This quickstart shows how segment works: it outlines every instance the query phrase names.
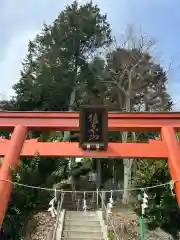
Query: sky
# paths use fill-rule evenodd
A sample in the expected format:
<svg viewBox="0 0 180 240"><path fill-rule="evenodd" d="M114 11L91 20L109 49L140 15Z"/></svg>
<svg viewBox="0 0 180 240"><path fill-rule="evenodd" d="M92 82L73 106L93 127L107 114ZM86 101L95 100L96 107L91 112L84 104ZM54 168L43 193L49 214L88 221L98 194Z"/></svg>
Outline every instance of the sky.
<svg viewBox="0 0 180 240"><path fill-rule="evenodd" d="M180 109L180 45L180 13L179 15L180 4L180 0L94 0L93 2L98 4L102 13L107 13L109 23L111 24L114 36L119 40L129 24L133 24L135 28L140 29L151 37L156 40L155 58L159 62L166 68L170 66L168 87L171 95L175 103L175 109ZM29 40L33 40L37 33L41 31L43 23L51 24L66 5L73 2L70 0L0 0L0 29L1 33L0 44L0 76L1 82L0 95L0 99L4 98L8 98L13 95L12 85L18 81L20 75L21 63L27 53L27 49ZM79 3L85 2L85 0L79 0Z"/></svg>

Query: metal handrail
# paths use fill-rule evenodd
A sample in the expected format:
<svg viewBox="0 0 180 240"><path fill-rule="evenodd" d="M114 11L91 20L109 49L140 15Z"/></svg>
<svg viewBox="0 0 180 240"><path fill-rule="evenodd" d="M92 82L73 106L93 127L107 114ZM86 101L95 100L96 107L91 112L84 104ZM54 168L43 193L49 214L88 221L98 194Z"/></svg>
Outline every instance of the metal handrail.
<svg viewBox="0 0 180 240"><path fill-rule="evenodd" d="M62 200L58 201L57 211L57 215L55 225L53 232L52 240L55 240L57 228L58 228L58 224L59 218L61 211L64 198L65 193L63 191L61 195L61 199Z"/></svg>
<svg viewBox="0 0 180 240"><path fill-rule="evenodd" d="M108 210L105 204L103 199L102 194L99 193L101 199L101 203L103 207L102 211L106 212L105 213L105 218L107 226L108 226L108 224L109 222L113 230L115 236L117 240L120 240L120 238L119 238L114 225L112 221L108 216Z"/></svg>

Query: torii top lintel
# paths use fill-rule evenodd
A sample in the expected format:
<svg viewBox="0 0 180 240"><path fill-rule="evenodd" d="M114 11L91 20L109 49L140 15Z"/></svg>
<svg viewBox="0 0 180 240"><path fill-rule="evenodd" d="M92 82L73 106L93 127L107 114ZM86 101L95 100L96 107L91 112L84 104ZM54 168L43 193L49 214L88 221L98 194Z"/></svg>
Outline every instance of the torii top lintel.
<svg viewBox="0 0 180 240"><path fill-rule="evenodd" d="M72 131L79 131L79 112L0 112L0 129L13 129L17 125L24 125L30 130L47 130ZM180 130L180 113L172 112L174 113L144 113L146 112L140 113L116 113L110 112L108 115L108 131L143 131L147 132L160 131L163 126L171 126L177 130Z"/></svg>

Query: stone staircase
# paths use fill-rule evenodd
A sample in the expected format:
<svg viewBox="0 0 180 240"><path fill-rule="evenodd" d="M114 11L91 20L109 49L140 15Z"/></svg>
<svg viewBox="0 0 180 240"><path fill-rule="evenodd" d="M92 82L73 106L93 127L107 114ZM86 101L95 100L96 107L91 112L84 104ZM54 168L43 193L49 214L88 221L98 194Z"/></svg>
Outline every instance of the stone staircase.
<svg viewBox="0 0 180 240"><path fill-rule="evenodd" d="M67 191L72 191L72 186L68 186L68 188L63 188L66 192L64 196L62 205L61 209L62 209L57 222L57 226L54 240L61 240L59 239L66 240L107 240L107 229L104 223L101 211L96 211L99 207L97 204L97 194L93 194L92 192L87 192L90 191L95 190L95 186L89 182L84 179L77 182L74 190L73 188L73 193ZM86 201L87 211L83 210L84 198Z"/></svg>
<svg viewBox="0 0 180 240"><path fill-rule="evenodd" d="M85 212L79 211L66 211L64 217L61 239L66 240L105 240L103 227L99 216L98 211L89 211Z"/></svg>

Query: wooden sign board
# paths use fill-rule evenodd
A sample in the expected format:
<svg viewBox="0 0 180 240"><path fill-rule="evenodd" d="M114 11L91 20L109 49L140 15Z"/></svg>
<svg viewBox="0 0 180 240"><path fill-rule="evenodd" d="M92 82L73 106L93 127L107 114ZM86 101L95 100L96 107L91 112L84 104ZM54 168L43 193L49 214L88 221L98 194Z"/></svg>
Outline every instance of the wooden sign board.
<svg viewBox="0 0 180 240"><path fill-rule="evenodd" d="M79 124L80 130L80 142L79 146L84 149L95 150L106 150L108 146L108 111L106 107L104 106L82 106L80 110Z"/></svg>

